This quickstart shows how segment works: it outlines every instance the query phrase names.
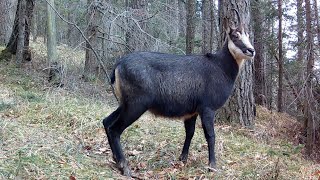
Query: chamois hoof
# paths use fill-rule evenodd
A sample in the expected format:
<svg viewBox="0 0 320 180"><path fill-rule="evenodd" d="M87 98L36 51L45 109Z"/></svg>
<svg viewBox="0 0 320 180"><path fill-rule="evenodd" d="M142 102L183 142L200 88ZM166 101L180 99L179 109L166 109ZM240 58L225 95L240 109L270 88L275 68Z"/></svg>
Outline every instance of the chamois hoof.
<svg viewBox="0 0 320 180"><path fill-rule="evenodd" d="M179 161L182 161L185 165L187 163L188 155L186 154L181 154L179 157Z"/></svg>
<svg viewBox="0 0 320 180"><path fill-rule="evenodd" d="M122 174L123 175L129 177L131 177L132 176L131 171L127 163L126 162L122 162L118 164L118 168L119 168Z"/></svg>
<svg viewBox="0 0 320 180"><path fill-rule="evenodd" d="M216 163L211 162L210 164L209 162L209 167L208 168L210 172L217 172L218 171L217 168Z"/></svg>

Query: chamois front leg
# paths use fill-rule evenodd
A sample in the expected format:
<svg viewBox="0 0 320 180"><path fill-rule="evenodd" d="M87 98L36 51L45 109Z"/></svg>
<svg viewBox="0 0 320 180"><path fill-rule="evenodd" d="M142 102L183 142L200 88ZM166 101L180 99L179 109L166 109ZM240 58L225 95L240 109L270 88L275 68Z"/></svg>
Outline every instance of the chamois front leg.
<svg viewBox="0 0 320 180"><path fill-rule="evenodd" d="M214 119L215 113L212 109L208 108L205 108L200 115L203 129L206 140L208 144L209 158L209 164L210 168L212 168L211 170L215 171L216 169L215 149L215 140L214 123Z"/></svg>
<svg viewBox="0 0 320 180"><path fill-rule="evenodd" d="M195 127L197 116L198 115L195 115L190 118L185 120L184 122L185 130L186 135L184 144L181 155L180 154L179 160L184 162L185 163L187 162L189 150L190 144L193 137L195 131Z"/></svg>

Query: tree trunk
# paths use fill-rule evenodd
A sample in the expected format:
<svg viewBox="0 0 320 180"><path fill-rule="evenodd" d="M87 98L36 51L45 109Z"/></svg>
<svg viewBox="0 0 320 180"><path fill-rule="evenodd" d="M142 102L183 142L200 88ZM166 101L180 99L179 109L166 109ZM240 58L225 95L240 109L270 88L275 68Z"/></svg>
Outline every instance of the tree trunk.
<svg viewBox="0 0 320 180"><path fill-rule="evenodd" d="M312 1L314 2L313 5L314 11L315 17L314 15L315 19L316 27L316 31L318 43L319 47L320 45L320 27L319 20L318 9L317 0Z"/></svg>
<svg viewBox="0 0 320 180"><path fill-rule="evenodd" d="M92 48L96 49L99 45L98 40L98 21L100 20L100 16L99 11L97 11L96 1L94 0L89 0L88 3L88 13L87 20L88 24L87 33L87 37L89 40L92 47ZM94 79L98 77L100 71L100 67L95 56L90 47L89 43L86 43L86 47L85 64L83 77L85 81L89 81Z"/></svg>
<svg viewBox="0 0 320 180"><path fill-rule="evenodd" d="M40 11L36 9L38 5L35 4L35 8L34 8L35 10L32 21L32 30L33 42L36 42L37 41L38 31L37 32L38 28L38 11Z"/></svg>
<svg viewBox="0 0 320 180"><path fill-rule="evenodd" d="M278 112L283 112L283 56L282 39L282 0L278 0L278 17L279 21L278 32L278 44L279 52L278 69L279 67L278 74L278 100L277 102Z"/></svg>
<svg viewBox="0 0 320 180"><path fill-rule="evenodd" d="M179 36L181 37L185 37L186 33L186 5L183 0L178 0L179 16Z"/></svg>
<svg viewBox="0 0 320 180"><path fill-rule="evenodd" d="M10 1L6 0L1 0L0 3L0 45L5 45L8 41L9 36L10 36L9 32L11 31L10 26L11 22L10 21L10 6L13 4Z"/></svg>
<svg viewBox="0 0 320 180"><path fill-rule="evenodd" d="M26 0L20 0L20 2L17 8L18 12L18 36L16 42L17 40L16 58L16 63L17 67L20 67L22 63L24 50L25 36L26 23L25 19L26 13Z"/></svg>
<svg viewBox="0 0 320 180"><path fill-rule="evenodd" d="M302 4L303 4L303 0L297 0L297 24L298 22L297 31L297 39L298 37L297 46L297 63L299 70L297 78L297 86L299 91L303 88L302 85L303 83L304 85L304 74L305 70L304 65L304 40L304 17L303 19L304 12ZM301 103L303 100L303 95L301 96L300 94L297 104L297 109L298 117L301 117L301 114L303 114L303 103Z"/></svg>
<svg viewBox="0 0 320 180"><path fill-rule="evenodd" d="M220 49L223 45L225 38L223 31L224 31L223 22L224 13L223 8L224 8L223 5L225 4L224 0L218 0L218 12L219 22L218 20L219 27L219 31L220 33L218 37L219 37L219 41L217 42L219 42L218 47L220 47Z"/></svg>
<svg viewBox="0 0 320 180"><path fill-rule="evenodd" d="M196 4L195 0L187 0L186 10L187 16L187 20L186 37L186 54L192 54L194 48L195 30L195 19L196 15L195 12Z"/></svg>
<svg viewBox="0 0 320 180"><path fill-rule="evenodd" d="M167 30L167 33L170 38L169 41L170 46L173 43L171 42L176 42L179 37L179 25L177 27L177 24L179 24L179 8L178 0L167 0L168 12L169 16L172 23L171 28Z"/></svg>
<svg viewBox="0 0 320 180"><path fill-rule="evenodd" d="M243 66L239 73L238 79L236 82L233 94L226 103L223 108L220 109L217 115L217 120L221 121L230 122L235 122L247 127L252 127L254 124L254 112L255 112L253 92L253 79L252 62L248 60ZM228 18L234 22L236 22L236 15L232 8L237 9L245 26L250 26L250 0L238 1L234 0L226 1L220 0L219 3L220 10L219 11L221 15L220 18L220 25L221 27L225 18ZM222 32L226 32L225 31L222 26Z"/></svg>
<svg viewBox="0 0 320 180"><path fill-rule="evenodd" d="M57 57L56 38L56 28L55 17L55 13L52 8L53 6L54 8L54 0L48 0L49 3L47 3L47 50L48 64L48 68L51 64L52 63L57 61ZM51 6L49 4L50 2Z"/></svg>
<svg viewBox="0 0 320 180"><path fill-rule="evenodd" d="M30 28L33 12L34 4L34 0L25 0L26 2L25 10L23 11L26 11L24 18L25 29L23 33L24 38L23 59L24 60L30 61L31 60L31 56L29 48L29 44ZM8 43L5 50L3 52L5 53L16 54L17 50L17 46L19 34L19 10L20 4L22 0L18 0L18 2L16 14L15 18L12 32Z"/></svg>
<svg viewBox="0 0 320 180"><path fill-rule="evenodd" d="M265 71L264 44L264 36L265 38L264 32L265 30L264 25L264 17L262 12L261 11L262 8L260 0L254 0L256 1L252 1L252 8L253 26L254 36L255 34L254 42L254 46L256 53L254 61L254 93L255 103L261 105L265 106L266 104L266 92Z"/></svg>
<svg viewBox="0 0 320 180"><path fill-rule="evenodd" d="M307 73L306 77L305 98L304 103L305 111L304 115L307 128L307 136L306 153L310 156L312 153L315 140L314 125L315 124L313 114L313 109L314 101L312 93L312 73L314 65L314 51L313 47L314 39L312 31L312 26L311 9L310 0L305 0L306 18L306 23L307 45Z"/></svg>
<svg viewBox="0 0 320 180"><path fill-rule="evenodd" d="M219 45L219 37L221 33L219 31L218 19L217 17L218 13L214 13L218 11L216 5L215 7L215 3L211 0L210 1L210 7L212 7L211 11L210 12L211 28L211 35L209 35L213 38L209 39L213 42L210 42L211 47L209 48L213 50L213 51L217 50L217 48Z"/></svg>
<svg viewBox="0 0 320 180"><path fill-rule="evenodd" d="M213 10L213 4L212 0L202 0L202 40L202 54L209 53L213 52L212 51L213 35L213 20L212 16Z"/></svg>
<svg viewBox="0 0 320 180"><path fill-rule="evenodd" d="M145 20L143 20L147 18L147 7L148 3L147 0L126 0L126 3L127 11L132 11L132 15L134 19L138 20L138 21L140 28L137 28L136 24L132 20L128 15L127 21L126 38L126 43L128 47L127 53L129 53L133 51L140 51L145 50L147 42L145 41L141 42L141 37L139 36L141 33L141 28L143 31L147 31L147 24Z"/></svg>
<svg viewBox="0 0 320 180"><path fill-rule="evenodd" d="M265 44L268 51L268 53L266 53L266 74L269 76L266 76L266 84L269 86L266 86L267 102L267 106L269 110L272 110L274 107L274 91L276 87L275 88L274 81L274 72L275 66L274 57L277 56L275 51L276 47L276 45L275 41L271 41L271 43ZM273 18L269 18L271 19L268 19L266 24L267 26L267 31L265 32L267 35L267 37L275 37L275 19Z"/></svg>

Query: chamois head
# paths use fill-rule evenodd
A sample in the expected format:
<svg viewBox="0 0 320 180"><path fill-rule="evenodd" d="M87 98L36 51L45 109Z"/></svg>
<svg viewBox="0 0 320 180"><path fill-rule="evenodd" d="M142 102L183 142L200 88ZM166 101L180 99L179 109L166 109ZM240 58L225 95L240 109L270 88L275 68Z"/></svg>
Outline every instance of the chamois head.
<svg viewBox="0 0 320 180"><path fill-rule="evenodd" d="M238 24L236 27L232 26L230 27L227 18L225 22L226 36L226 40L228 44L228 48L230 52L239 65L239 67L243 64L244 60L250 60L254 58L255 52L254 48L250 42L249 37L249 33L245 32L244 25L243 25L238 12L237 10L233 9L236 12L238 20Z"/></svg>

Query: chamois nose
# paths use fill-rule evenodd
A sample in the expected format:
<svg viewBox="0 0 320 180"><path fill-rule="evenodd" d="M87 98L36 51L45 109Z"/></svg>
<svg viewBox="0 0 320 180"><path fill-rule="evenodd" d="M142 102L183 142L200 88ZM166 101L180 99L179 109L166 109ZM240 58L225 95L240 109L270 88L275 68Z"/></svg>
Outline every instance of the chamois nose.
<svg viewBox="0 0 320 180"><path fill-rule="evenodd" d="M248 53L247 54L251 55L249 56L254 56L255 54L255 50L251 48L248 48L247 51Z"/></svg>

